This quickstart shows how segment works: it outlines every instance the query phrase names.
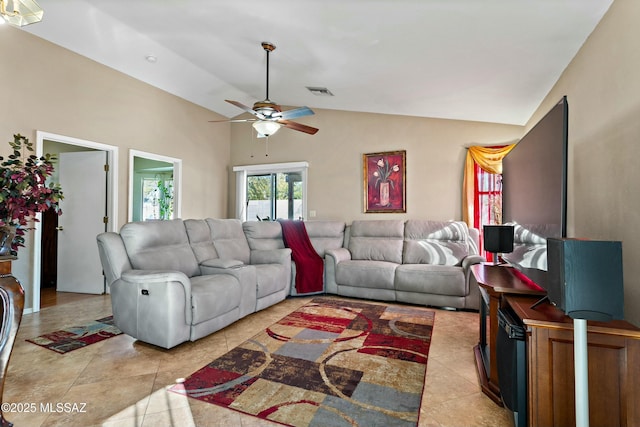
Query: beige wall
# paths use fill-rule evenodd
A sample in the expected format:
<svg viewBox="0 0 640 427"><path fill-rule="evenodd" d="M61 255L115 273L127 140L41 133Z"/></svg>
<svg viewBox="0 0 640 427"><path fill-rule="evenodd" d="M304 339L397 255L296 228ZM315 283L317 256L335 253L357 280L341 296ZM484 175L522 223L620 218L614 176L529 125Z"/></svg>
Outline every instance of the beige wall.
<svg viewBox="0 0 640 427"><path fill-rule="evenodd" d="M569 166L568 235L572 237L622 241L625 285L625 318L640 327L640 262L640 134L640 25L640 2L633 0L616 0L608 12L563 74L527 126L532 126L562 95L567 95L569 106Z"/></svg>
<svg viewBox="0 0 640 427"><path fill-rule="evenodd" d="M214 113L136 80L8 25L1 25L0 30L0 51L4 52L0 65L2 84L0 108L0 141L10 141L14 133L21 133L35 142L37 130L119 147L118 206L118 227L127 220L128 150L133 149L183 159L182 217L225 216L227 211L227 183L229 160L229 124L212 125L208 120L223 118ZM32 251L25 249L19 253L19 260L14 263L14 271L26 288L27 307L31 307L32 293L30 286L33 281L31 275ZM0 154L6 154L9 148L8 144L0 142Z"/></svg>
<svg viewBox="0 0 640 427"><path fill-rule="evenodd" d="M467 146L512 143L523 135L523 127L484 123L326 110L314 110L316 115L296 120L321 129L313 136L283 128L268 141L269 157L265 156L264 140L255 138L249 123L233 123L231 133L231 162L233 166L300 161L309 161L308 192L308 209L317 211L316 219L339 219L349 223L355 219L423 218L437 220L462 219L461 196L463 165ZM362 154L396 150L406 150L407 214L364 214ZM235 216L235 180L231 172L229 180L229 216Z"/></svg>

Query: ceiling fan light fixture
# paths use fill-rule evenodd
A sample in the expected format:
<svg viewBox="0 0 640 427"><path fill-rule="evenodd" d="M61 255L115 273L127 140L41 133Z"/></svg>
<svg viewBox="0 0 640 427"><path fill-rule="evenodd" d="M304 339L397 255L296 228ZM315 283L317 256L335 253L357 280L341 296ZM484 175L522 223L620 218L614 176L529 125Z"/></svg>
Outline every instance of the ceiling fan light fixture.
<svg viewBox="0 0 640 427"><path fill-rule="evenodd" d="M262 135L266 137L270 136L276 133L280 129L281 125L280 123L273 121L257 121L252 124L254 129L258 132L258 134Z"/></svg>
<svg viewBox="0 0 640 427"><path fill-rule="evenodd" d="M10 24L20 27L41 21L44 13L43 9L33 0L0 0L0 14L4 20Z"/></svg>

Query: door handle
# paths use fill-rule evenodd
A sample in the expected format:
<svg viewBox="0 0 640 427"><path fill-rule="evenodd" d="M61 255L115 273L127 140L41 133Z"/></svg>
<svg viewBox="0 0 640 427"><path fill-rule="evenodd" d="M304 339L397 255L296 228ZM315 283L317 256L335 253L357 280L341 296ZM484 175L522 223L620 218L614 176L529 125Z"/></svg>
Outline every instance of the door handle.
<svg viewBox="0 0 640 427"><path fill-rule="evenodd" d="M63 226L58 226L57 225L56 230L61 231L65 230L64 229Z"/></svg>

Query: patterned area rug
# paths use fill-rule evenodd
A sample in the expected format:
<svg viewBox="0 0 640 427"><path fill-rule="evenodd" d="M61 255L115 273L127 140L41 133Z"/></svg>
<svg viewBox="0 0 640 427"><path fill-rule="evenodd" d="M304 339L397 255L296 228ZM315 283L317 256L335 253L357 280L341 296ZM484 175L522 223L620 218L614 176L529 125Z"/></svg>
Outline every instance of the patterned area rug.
<svg viewBox="0 0 640 427"><path fill-rule="evenodd" d="M307 304L172 387L172 391L286 425L299 427L316 426L417 426L435 312L424 308L404 306L389 306L326 298L316 298Z"/></svg>
<svg viewBox="0 0 640 427"><path fill-rule="evenodd" d="M76 326L25 340L32 343L62 354L72 351L121 334L122 332L113 325L113 316L109 316L104 318L93 321L86 325L82 326Z"/></svg>

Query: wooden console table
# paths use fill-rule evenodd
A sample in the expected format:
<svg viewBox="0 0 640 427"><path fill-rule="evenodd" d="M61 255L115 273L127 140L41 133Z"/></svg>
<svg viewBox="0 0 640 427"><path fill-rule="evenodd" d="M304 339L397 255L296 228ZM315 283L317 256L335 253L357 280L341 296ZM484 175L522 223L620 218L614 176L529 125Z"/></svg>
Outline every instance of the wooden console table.
<svg viewBox="0 0 640 427"><path fill-rule="evenodd" d="M2 403L2 399L7 368L14 342L22 316L24 305L24 291L21 285L11 274L11 261L16 258L10 257L0 257L0 301L2 323L0 327L0 403ZM0 410L0 426L5 427L14 425L5 419L1 409Z"/></svg>
<svg viewBox="0 0 640 427"><path fill-rule="evenodd" d="M574 345L573 320L547 302L531 309L532 304L537 298L509 295L504 300L526 327L528 427L575 426ZM640 329L625 321L616 320L608 322L587 321L589 405L589 420L591 426L640 426Z"/></svg>
<svg viewBox="0 0 640 427"><path fill-rule="evenodd" d="M496 265L484 263L473 265L471 269L473 277L479 286L481 298L480 305L480 332L479 343L474 348L477 368L482 391L496 403L502 405L499 386L496 350L496 340L498 332L498 309L504 306L503 296L510 294L545 295L544 291L533 288L514 274L513 268L505 265Z"/></svg>

